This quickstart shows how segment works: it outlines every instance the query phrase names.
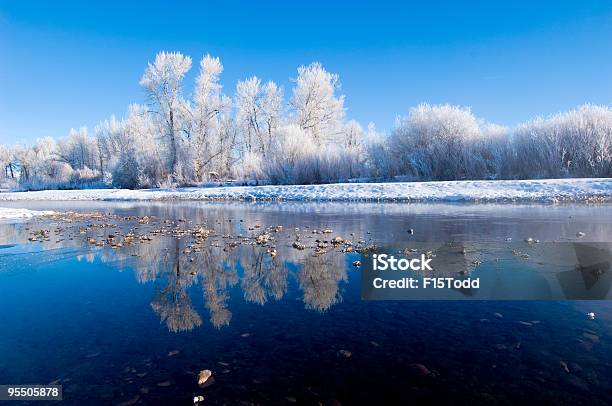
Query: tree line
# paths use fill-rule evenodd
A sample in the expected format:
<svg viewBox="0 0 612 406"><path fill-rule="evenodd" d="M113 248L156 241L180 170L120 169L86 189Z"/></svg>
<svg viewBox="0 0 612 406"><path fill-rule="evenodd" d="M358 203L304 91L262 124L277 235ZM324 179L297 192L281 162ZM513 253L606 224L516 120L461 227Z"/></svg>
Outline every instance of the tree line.
<svg viewBox="0 0 612 406"><path fill-rule="evenodd" d="M111 117L99 123L92 132L83 127L58 140L48 137L40 139L32 146L0 147L0 186L18 186L24 190L56 188L106 187L111 186L129 188L169 187L231 181L250 184L303 184L341 182L358 179L387 181L402 180L517 179L571 177L608 177L612 175L612 107L589 104L545 118L539 117L510 129L476 117L470 109L462 106L421 104L410 109L407 116L399 117L389 134L380 134L372 123L364 127L356 121L347 119L338 75L328 72L319 62L299 67L288 101L283 88L271 81L265 83L255 76L238 82L232 97L226 95L220 83L223 66L219 58L206 55L201 60L192 95L184 91L184 78L192 67L192 58L177 52L160 52L147 67L140 81L146 97L145 103L130 105L124 118Z"/></svg>

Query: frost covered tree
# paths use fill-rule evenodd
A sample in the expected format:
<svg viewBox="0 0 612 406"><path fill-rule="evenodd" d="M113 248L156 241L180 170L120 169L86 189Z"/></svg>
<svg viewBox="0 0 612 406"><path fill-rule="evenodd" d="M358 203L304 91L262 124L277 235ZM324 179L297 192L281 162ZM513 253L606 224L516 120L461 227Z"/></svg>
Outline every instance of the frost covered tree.
<svg viewBox="0 0 612 406"><path fill-rule="evenodd" d="M155 113L160 127L160 132L168 144L168 170L174 177L179 171L178 151L182 143L182 132L185 127L185 113L187 106L182 94L183 84L183 79L192 66L191 58L178 52L161 52L156 55L155 61L149 64L139 83L145 90L151 111Z"/></svg>
<svg viewBox="0 0 612 406"><path fill-rule="evenodd" d="M73 170L94 170L98 165L98 147L95 139L90 136L86 127L81 127L78 131L75 129L71 129L67 138L63 138L58 141L56 154L58 159L70 165Z"/></svg>
<svg viewBox="0 0 612 406"><path fill-rule="evenodd" d="M340 87L339 76L326 71L320 63L316 62L306 66L299 66L298 74L290 103L293 110L295 122L304 130L313 137L317 145L323 145L327 139L337 134L340 130L341 124L345 114L344 103L344 96L336 94Z"/></svg>
<svg viewBox="0 0 612 406"><path fill-rule="evenodd" d="M242 135L244 147L246 153L257 153L264 157L269 150L272 140L273 133L278 127L281 120L283 97L282 89L277 86L274 82L269 82L263 85L258 77L253 77L237 83L235 101L236 113L236 121Z"/></svg>
<svg viewBox="0 0 612 406"><path fill-rule="evenodd" d="M103 179L107 179L107 175L111 173L113 168L120 153L125 146L122 141L124 132L124 127L122 122L118 120L113 114L110 118L99 123L94 129L95 138L98 151L98 156L99 164L98 169Z"/></svg>
<svg viewBox="0 0 612 406"><path fill-rule="evenodd" d="M191 114L192 121L189 133L193 167L194 181L201 181L207 178L210 173L215 173L223 166L222 162L228 156L233 145L232 141L233 133L227 118L231 104L231 100L221 92L220 76L223 71L223 66L219 58L205 55L200 62L200 71L196 79L193 106Z"/></svg>
<svg viewBox="0 0 612 406"><path fill-rule="evenodd" d="M224 68L219 58L206 55L201 59L193 93L188 97L183 94L183 82L192 65L191 58L178 52L159 52L139 80L147 96L147 105L131 105L126 116L118 120L113 116L96 126L93 137L84 126L55 141L50 138L39 139L34 146L0 147L0 178L7 179L0 188L18 181L23 189L81 187L102 183L122 187L136 188L199 184L204 181L237 179L249 183L309 184L347 181L355 178L426 180L612 176L612 106L586 105L545 118L539 117L512 128L502 127L475 117L468 107L422 104L410 109L407 116L399 118L390 134L380 134L371 123L365 130L356 120L345 120L344 96L340 94L339 75L326 71L319 62L299 67L289 104L285 106L283 89L273 82L264 83L254 76L237 83L233 99L223 94L221 78Z"/></svg>
<svg viewBox="0 0 612 406"><path fill-rule="evenodd" d="M2 168L2 172L0 172L0 177L9 178L14 179L15 177L13 166L13 155L9 148L3 145L0 145L0 168Z"/></svg>

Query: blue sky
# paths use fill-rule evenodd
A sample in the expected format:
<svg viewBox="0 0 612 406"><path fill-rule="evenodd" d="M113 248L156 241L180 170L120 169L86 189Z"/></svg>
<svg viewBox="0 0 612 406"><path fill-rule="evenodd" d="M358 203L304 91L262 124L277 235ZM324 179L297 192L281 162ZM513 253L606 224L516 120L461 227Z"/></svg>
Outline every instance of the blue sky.
<svg viewBox="0 0 612 406"><path fill-rule="evenodd" d="M395 117L420 102L469 105L478 116L509 126L538 114L546 115L587 102L612 104L612 1L477 1L360 2L356 1L260 2L218 1L213 2L109 1L0 1L0 143L32 142L40 136L65 136L71 127L92 126L114 113L122 117L129 103L144 101L138 81L146 65L160 50L175 50L191 55L196 63L206 52L220 57L226 68L222 80L226 93L233 94L236 81L254 75L279 82L289 94L297 66L319 60L329 70L340 75L348 116L366 124L372 120L382 131L391 128ZM187 80L189 92L196 72L194 68Z"/></svg>

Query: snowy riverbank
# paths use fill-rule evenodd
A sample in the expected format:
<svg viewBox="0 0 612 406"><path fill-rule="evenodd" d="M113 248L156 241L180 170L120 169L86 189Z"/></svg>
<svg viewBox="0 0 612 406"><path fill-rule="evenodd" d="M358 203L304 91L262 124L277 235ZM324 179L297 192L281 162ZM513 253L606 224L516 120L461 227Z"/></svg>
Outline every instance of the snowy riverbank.
<svg viewBox="0 0 612 406"><path fill-rule="evenodd" d="M51 211L38 211L25 209L9 208L4 208L0 207L0 220L13 219L27 219L31 218L35 216L49 215L54 213Z"/></svg>
<svg viewBox="0 0 612 406"><path fill-rule="evenodd" d="M612 178L599 178L597 179L572 179L477 181L415 182L391 183L355 183L312 185L257 186L131 190L123 189L56 190L25 192L0 193L0 201L22 201L26 200L49 201L150 201L177 200L246 200L339 201L379 201L462 202L550 202L573 201L612 201Z"/></svg>

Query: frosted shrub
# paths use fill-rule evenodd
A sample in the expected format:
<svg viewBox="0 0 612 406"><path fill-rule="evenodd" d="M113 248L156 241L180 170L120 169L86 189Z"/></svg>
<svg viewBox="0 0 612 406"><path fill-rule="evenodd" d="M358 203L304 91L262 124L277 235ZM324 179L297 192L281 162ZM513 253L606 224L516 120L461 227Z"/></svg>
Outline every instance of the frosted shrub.
<svg viewBox="0 0 612 406"><path fill-rule="evenodd" d="M374 178L389 178L398 174L398 166L393 157L390 147L390 143L387 137L376 131L373 122L368 127L368 131L365 137L363 146L365 158L362 171L363 175Z"/></svg>
<svg viewBox="0 0 612 406"><path fill-rule="evenodd" d="M276 184L307 183L315 177L318 170L315 156L318 147L309 134L296 125L291 124L282 127L277 130L272 147L272 151L264 161L262 166L264 174L271 182Z"/></svg>
<svg viewBox="0 0 612 406"><path fill-rule="evenodd" d="M138 188L141 185L142 175L133 150L129 149L123 153L113 171L112 178L113 176L113 185L117 187L132 189Z"/></svg>
<svg viewBox="0 0 612 406"><path fill-rule="evenodd" d="M98 179L100 175L98 171L92 169L86 166L83 167L83 168L73 171L71 177L73 182L89 182Z"/></svg>
<svg viewBox="0 0 612 406"><path fill-rule="evenodd" d="M261 154L254 152L247 152L242 159L235 174L238 179L247 180L247 181L254 180L264 180L264 173L262 168L262 164L263 160Z"/></svg>
<svg viewBox="0 0 612 406"><path fill-rule="evenodd" d="M554 115L546 119L542 118L537 118L518 127L513 136L512 170L515 176L522 178L542 177L593 176L612 176L612 108L605 106L583 105L577 109Z"/></svg>
<svg viewBox="0 0 612 406"><path fill-rule="evenodd" d="M411 109L408 116L399 119L395 128L392 133L390 143L392 154L396 161L399 174L411 176L416 179L431 180L447 180L484 178L488 176L487 169L488 165L487 160L488 151L482 149L486 143L478 121L468 108L448 105L436 105L422 104Z"/></svg>

